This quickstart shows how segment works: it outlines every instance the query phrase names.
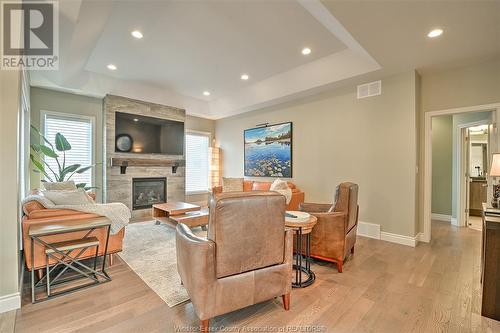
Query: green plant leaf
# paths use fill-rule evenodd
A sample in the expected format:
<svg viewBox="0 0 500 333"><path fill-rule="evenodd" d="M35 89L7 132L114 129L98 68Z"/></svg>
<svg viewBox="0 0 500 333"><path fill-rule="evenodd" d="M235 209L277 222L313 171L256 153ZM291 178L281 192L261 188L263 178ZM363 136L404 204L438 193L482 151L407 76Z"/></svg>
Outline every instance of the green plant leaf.
<svg viewBox="0 0 500 333"><path fill-rule="evenodd" d="M49 145L52 149L53 150L54 148L51 142L41 134L39 130L35 126L31 125L31 129L37 136L41 137L43 141Z"/></svg>
<svg viewBox="0 0 500 333"><path fill-rule="evenodd" d="M38 171L42 173L45 177L51 181L53 181L50 177L45 170L44 165L35 159L34 155L32 154L30 154L30 159L33 165L35 166Z"/></svg>
<svg viewBox="0 0 500 333"><path fill-rule="evenodd" d="M59 157L58 156L52 149L44 145L37 144L33 144L31 145L34 150L43 154L48 157L55 158Z"/></svg>
<svg viewBox="0 0 500 333"><path fill-rule="evenodd" d="M55 137L56 149L59 151L66 151L71 150L71 146L69 142L67 140L62 134L58 132Z"/></svg>
<svg viewBox="0 0 500 333"><path fill-rule="evenodd" d="M38 144L33 143L33 144L30 145L30 146L35 152L39 153L40 151L40 145Z"/></svg>
<svg viewBox="0 0 500 333"><path fill-rule="evenodd" d="M62 172L67 173L74 172L80 168L82 166L79 164L74 164L72 165L68 166L62 170L64 171Z"/></svg>
<svg viewBox="0 0 500 333"><path fill-rule="evenodd" d="M74 172L80 168L82 166L79 164L74 164L64 168L60 173L59 178L61 182L64 181L65 176L70 173L72 173L72 174L66 179L69 180Z"/></svg>
<svg viewBox="0 0 500 333"><path fill-rule="evenodd" d="M76 186L78 188L82 188L86 190L87 191L93 189L98 189L98 187L92 186L87 186L87 184L85 183L77 183Z"/></svg>
<svg viewBox="0 0 500 333"><path fill-rule="evenodd" d="M94 166L90 165L92 166L87 166L79 169L75 171L76 173L81 174L88 170L92 168Z"/></svg>

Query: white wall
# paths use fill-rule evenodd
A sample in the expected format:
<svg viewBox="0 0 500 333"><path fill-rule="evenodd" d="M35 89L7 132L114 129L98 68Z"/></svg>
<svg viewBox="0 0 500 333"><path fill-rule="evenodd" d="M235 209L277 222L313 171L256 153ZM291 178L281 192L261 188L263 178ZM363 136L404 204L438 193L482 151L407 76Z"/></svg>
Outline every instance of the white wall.
<svg viewBox="0 0 500 333"><path fill-rule="evenodd" d="M500 103L500 56L493 59L488 59L481 62L476 62L466 66L449 68L442 70L430 72L426 72L421 75L419 118L420 126L419 144L423 149L425 140L424 129L424 116L425 112L437 111L455 108L482 105L496 103ZM425 175L422 171L419 175L419 187L422 189L419 193L419 206L418 210L423 212L424 196L424 179ZM419 155L419 169L423 171L425 163L425 152L422 148ZM423 232L423 214L420 215L419 222L419 230ZM492 144L492 149L495 149L496 144Z"/></svg>
<svg viewBox="0 0 500 333"><path fill-rule="evenodd" d="M449 115L434 117L432 120L432 207L432 213L450 216L452 215L452 173L453 161L452 157L453 147L453 116Z"/></svg>
<svg viewBox="0 0 500 333"><path fill-rule="evenodd" d="M18 269L19 270L18 244L19 208L18 195L19 191L18 164L18 120L20 108L20 72L16 70L0 70L0 152L2 159L0 166L0 174L2 178L2 186L0 186L0 299L0 312L11 310L20 306Z"/></svg>
<svg viewBox="0 0 500 333"><path fill-rule="evenodd" d="M382 79L382 96L356 100L356 87L352 86L303 100L216 121L216 139L222 150L223 158L222 174L227 177L243 177L243 130L264 122L275 123L293 121L293 181L305 192L306 202L332 202L335 186L342 181L352 181L359 184L360 220L381 225L382 231L409 236L415 236L416 162L416 76L414 71Z"/></svg>
<svg viewBox="0 0 500 333"><path fill-rule="evenodd" d="M95 185L98 188L93 190L97 195L96 199L100 202L102 199L103 181L103 112L102 99L98 98L79 95L40 88L31 87L31 124L40 129L41 123L41 111L48 111L89 116L95 118L95 142L94 146L95 152L95 163L97 164L94 169ZM40 174L31 172L31 184L32 188L38 188L40 185Z"/></svg>

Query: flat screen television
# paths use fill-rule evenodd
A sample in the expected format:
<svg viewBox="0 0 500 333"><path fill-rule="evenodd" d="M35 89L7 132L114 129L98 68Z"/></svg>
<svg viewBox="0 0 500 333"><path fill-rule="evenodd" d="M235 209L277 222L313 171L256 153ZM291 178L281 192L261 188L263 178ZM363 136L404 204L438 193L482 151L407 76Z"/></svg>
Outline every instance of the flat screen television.
<svg viewBox="0 0 500 333"><path fill-rule="evenodd" d="M184 123L182 122L119 112L115 112L115 152L128 153L178 155L184 155Z"/></svg>

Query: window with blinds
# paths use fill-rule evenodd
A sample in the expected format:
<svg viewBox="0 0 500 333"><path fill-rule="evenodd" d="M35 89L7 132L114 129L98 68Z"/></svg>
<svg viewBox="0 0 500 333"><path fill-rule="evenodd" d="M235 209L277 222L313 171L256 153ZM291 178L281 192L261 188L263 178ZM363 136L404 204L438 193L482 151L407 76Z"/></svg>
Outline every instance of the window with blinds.
<svg viewBox="0 0 500 333"><path fill-rule="evenodd" d="M71 146L71 150L65 152L65 165L79 164L83 167L93 164L93 118L84 116L60 114L56 113L45 113L43 116L44 125L43 123L44 136L55 146L55 137L58 132L62 134L67 139ZM85 183L89 186L93 186L93 179L92 169L80 174L75 173L71 178L76 184L81 183ZM46 161L51 168L57 172L58 166L54 158L46 158ZM59 158L62 164L63 156L63 152L56 151L60 157ZM51 171L47 173L51 176Z"/></svg>
<svg viewBox="0 0 500 333"><path fill-rule="evenodd" d="M195 133L188 133L186 136L186 192L190 193L203 192L207 192L209 188L209 136L207 135Z"/></svg>

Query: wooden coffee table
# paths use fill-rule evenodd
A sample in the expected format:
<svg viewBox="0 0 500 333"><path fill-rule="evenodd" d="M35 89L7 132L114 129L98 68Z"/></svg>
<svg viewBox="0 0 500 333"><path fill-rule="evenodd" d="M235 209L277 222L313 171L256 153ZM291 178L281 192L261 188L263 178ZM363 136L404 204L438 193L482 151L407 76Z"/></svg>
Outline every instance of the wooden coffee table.
<svg viewBox="0 0 500 333"><path fill-rule="evenodd" d="M178 223L184 223L189 227L204 226L208 224L208 209L201 206L183 202L167 202L169 203L154 204L152 208L152 214L157 224L164 223L175 226Z"/></svg>

